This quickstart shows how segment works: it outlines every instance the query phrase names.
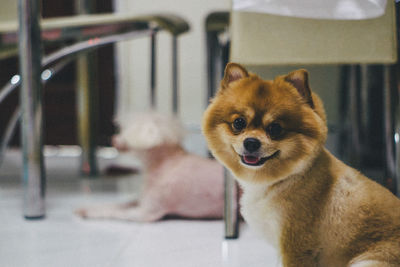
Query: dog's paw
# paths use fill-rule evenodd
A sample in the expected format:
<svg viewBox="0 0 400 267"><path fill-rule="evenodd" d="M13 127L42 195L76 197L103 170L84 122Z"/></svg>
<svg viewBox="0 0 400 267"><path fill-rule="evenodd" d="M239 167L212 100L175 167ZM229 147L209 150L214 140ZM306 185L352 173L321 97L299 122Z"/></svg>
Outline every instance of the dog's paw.
<svg viewBox="0 0 400 267"><path fill-rule="evenodd" d="M109 216L109 211L105 209L99 208L80 208L74 211L74 213L78 216L85 219L95 219L108 218Z"/></svg>
<svg viewBox="0 0 400 267"><path fill-rule="evenodd" d="M74 211L75 216L76 215L82 218L88 218L88 210L84 208L81 208Z"/></svg>
<svg viewBox="0 0 400 267"><path fill-rule="evenodd" d="M92 207L88 207L80 208L74 211L75 214L80 217L86 219L102 219L113 218L115 212L116 212L118 213L118 209L113 206L96 206Z"/></svg>

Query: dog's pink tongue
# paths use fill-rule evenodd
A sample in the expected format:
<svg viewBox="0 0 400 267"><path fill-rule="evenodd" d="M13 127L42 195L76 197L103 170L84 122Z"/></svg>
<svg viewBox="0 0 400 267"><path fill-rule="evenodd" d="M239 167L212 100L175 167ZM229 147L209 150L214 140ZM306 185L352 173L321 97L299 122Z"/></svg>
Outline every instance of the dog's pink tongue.
<svg viewBox="0 0 400 267"><path fill-rule="evenodd" d="M244 156L243 158L246 163L252 164L256 164L259 160L260 159L259 157L251 156Z"/></svg>

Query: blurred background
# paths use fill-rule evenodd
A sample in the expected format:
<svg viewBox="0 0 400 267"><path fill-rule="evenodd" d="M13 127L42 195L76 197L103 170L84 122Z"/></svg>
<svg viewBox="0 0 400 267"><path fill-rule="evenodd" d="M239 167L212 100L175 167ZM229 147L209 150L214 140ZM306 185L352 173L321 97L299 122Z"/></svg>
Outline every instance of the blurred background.
<svg viewBox="0 0 400 267"><path fill-rule="evenodd" d="M114 0L116 1L93 1L95 8L93 13L117 12L121 13L139 15L159 13L170 13L177 14L186 20L190 26L190 31L179 37L178 73L179 97L179 116L189 128L199 131L201 115L207 104L207 61L205 20L209 14L216 11L227 11L230 7L230 1L186 1L170 0L150 2L142 0L132 1ZM100 48L97 53L98 63L95 67L98 69L97 81L99 93L99 146L110 145L110 138L115 131L114 118L118 119L120 115L150 109L150 38L140 38ZM71 63L46 85L45 94L45 109L46 135L45 143L51 145L68 145L77 144L76 117L76 99L75 95L76 79L76 71L75 64ZM160 32L157 36L156 67L157 92L156 97L157 109L163 112L171 112L172 86L171 74L172 70L171 37L167 32ZM330 124L335 125L338 121L338 110L339 66L307 66L311 74L310 79L312 89L322 96L326 107ZM42 1L42 13L44 18L75 15L74 1ZM18 60L16 56L0 60L0 83L5 84L18 70ZM18 96L15 92L4 104L0 105L0 132L4 129L10 115L18 102ZM301 66L272 67L266 68L249 68L267 79L272 79L277 75L299 68ZM18 132L12 140L12 145L16 145L20 142ZM16 2L12 2L15 6L11 9L16 10ZM65 135L65 131L71 134Z"/></svg>
<svg viewBox="0 0 400 267"><path fill-rule="evenodd" d="M127 1L119 0L107 1L94 1L94 13L117 12L136 15L163 13L171 13L181 16L190 24L191 30L179 38L179 59L178 63L180 96L179 105L180 110L179 114L183 121L199 130L199 122L206 105L207 94L205 23L206 16L212 11L219 10L228 10L230 6L230 1L179 1L175 0L159 1ZM98 62L97 66L98 70L97 81L99 93L99 145L110 145L110 137L116 131L113 122L120 112L144 111L150 107L150 38L140 38L131 41L127 41L101 48L97 52ZM46 145L68 145L77 144L76 119L76 102L75 91L76 83L75 64L71 63L46 85L45 94ZM160 32L157 37L157 109L163 112L171 112L172 87L171 74L171 36L165 32ZM42 14L44 18L75 15L75 8L74 1L42 1ZM5 84L18 70L18 61L17 57L0 60L0 83ZM16 93L0 106L0 131L4 130L6 124L19 99ZM19 143L19 136L17 132L11 144L15 145ZM16 10L17 1L8 1L14 5L11 10ZM65 135L65 131L71 134Z"/></svg>

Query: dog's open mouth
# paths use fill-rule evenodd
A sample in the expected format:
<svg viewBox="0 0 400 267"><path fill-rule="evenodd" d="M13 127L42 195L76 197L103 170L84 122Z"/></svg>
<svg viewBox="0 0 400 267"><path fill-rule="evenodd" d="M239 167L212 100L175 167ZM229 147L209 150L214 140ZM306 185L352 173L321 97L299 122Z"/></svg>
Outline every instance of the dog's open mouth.
<svg viewBox="0 0 400 267"><path fill-rule="evenodd" d="M266 161L275 157L278 156L278 155L280 151L278 150L270 156L266 157L260 157L252 155L240 155L242 163L252 166L258 166L263 165Z"/></svg>

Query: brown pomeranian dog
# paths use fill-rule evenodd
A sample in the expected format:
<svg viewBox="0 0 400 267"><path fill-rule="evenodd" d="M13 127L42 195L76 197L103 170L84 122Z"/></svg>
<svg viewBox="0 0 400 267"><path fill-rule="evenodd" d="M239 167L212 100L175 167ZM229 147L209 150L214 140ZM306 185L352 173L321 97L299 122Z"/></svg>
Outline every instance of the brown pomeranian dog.
<svg viewBox="0 0 400 267"><path fill-rule="evenodd" d="M237 64L231 62L227 67L219 90L204 114L202 128L213 155L233 173L244 191L241 199L242 213L245 220L280 251L283 266L308 267L345 267L400 266L400 201L389 191L338 160L324 148L327 133L326 118L322 102L318 96L310 91L308 80L307 70L298 70L271 80L264 80Z"/></svg>

